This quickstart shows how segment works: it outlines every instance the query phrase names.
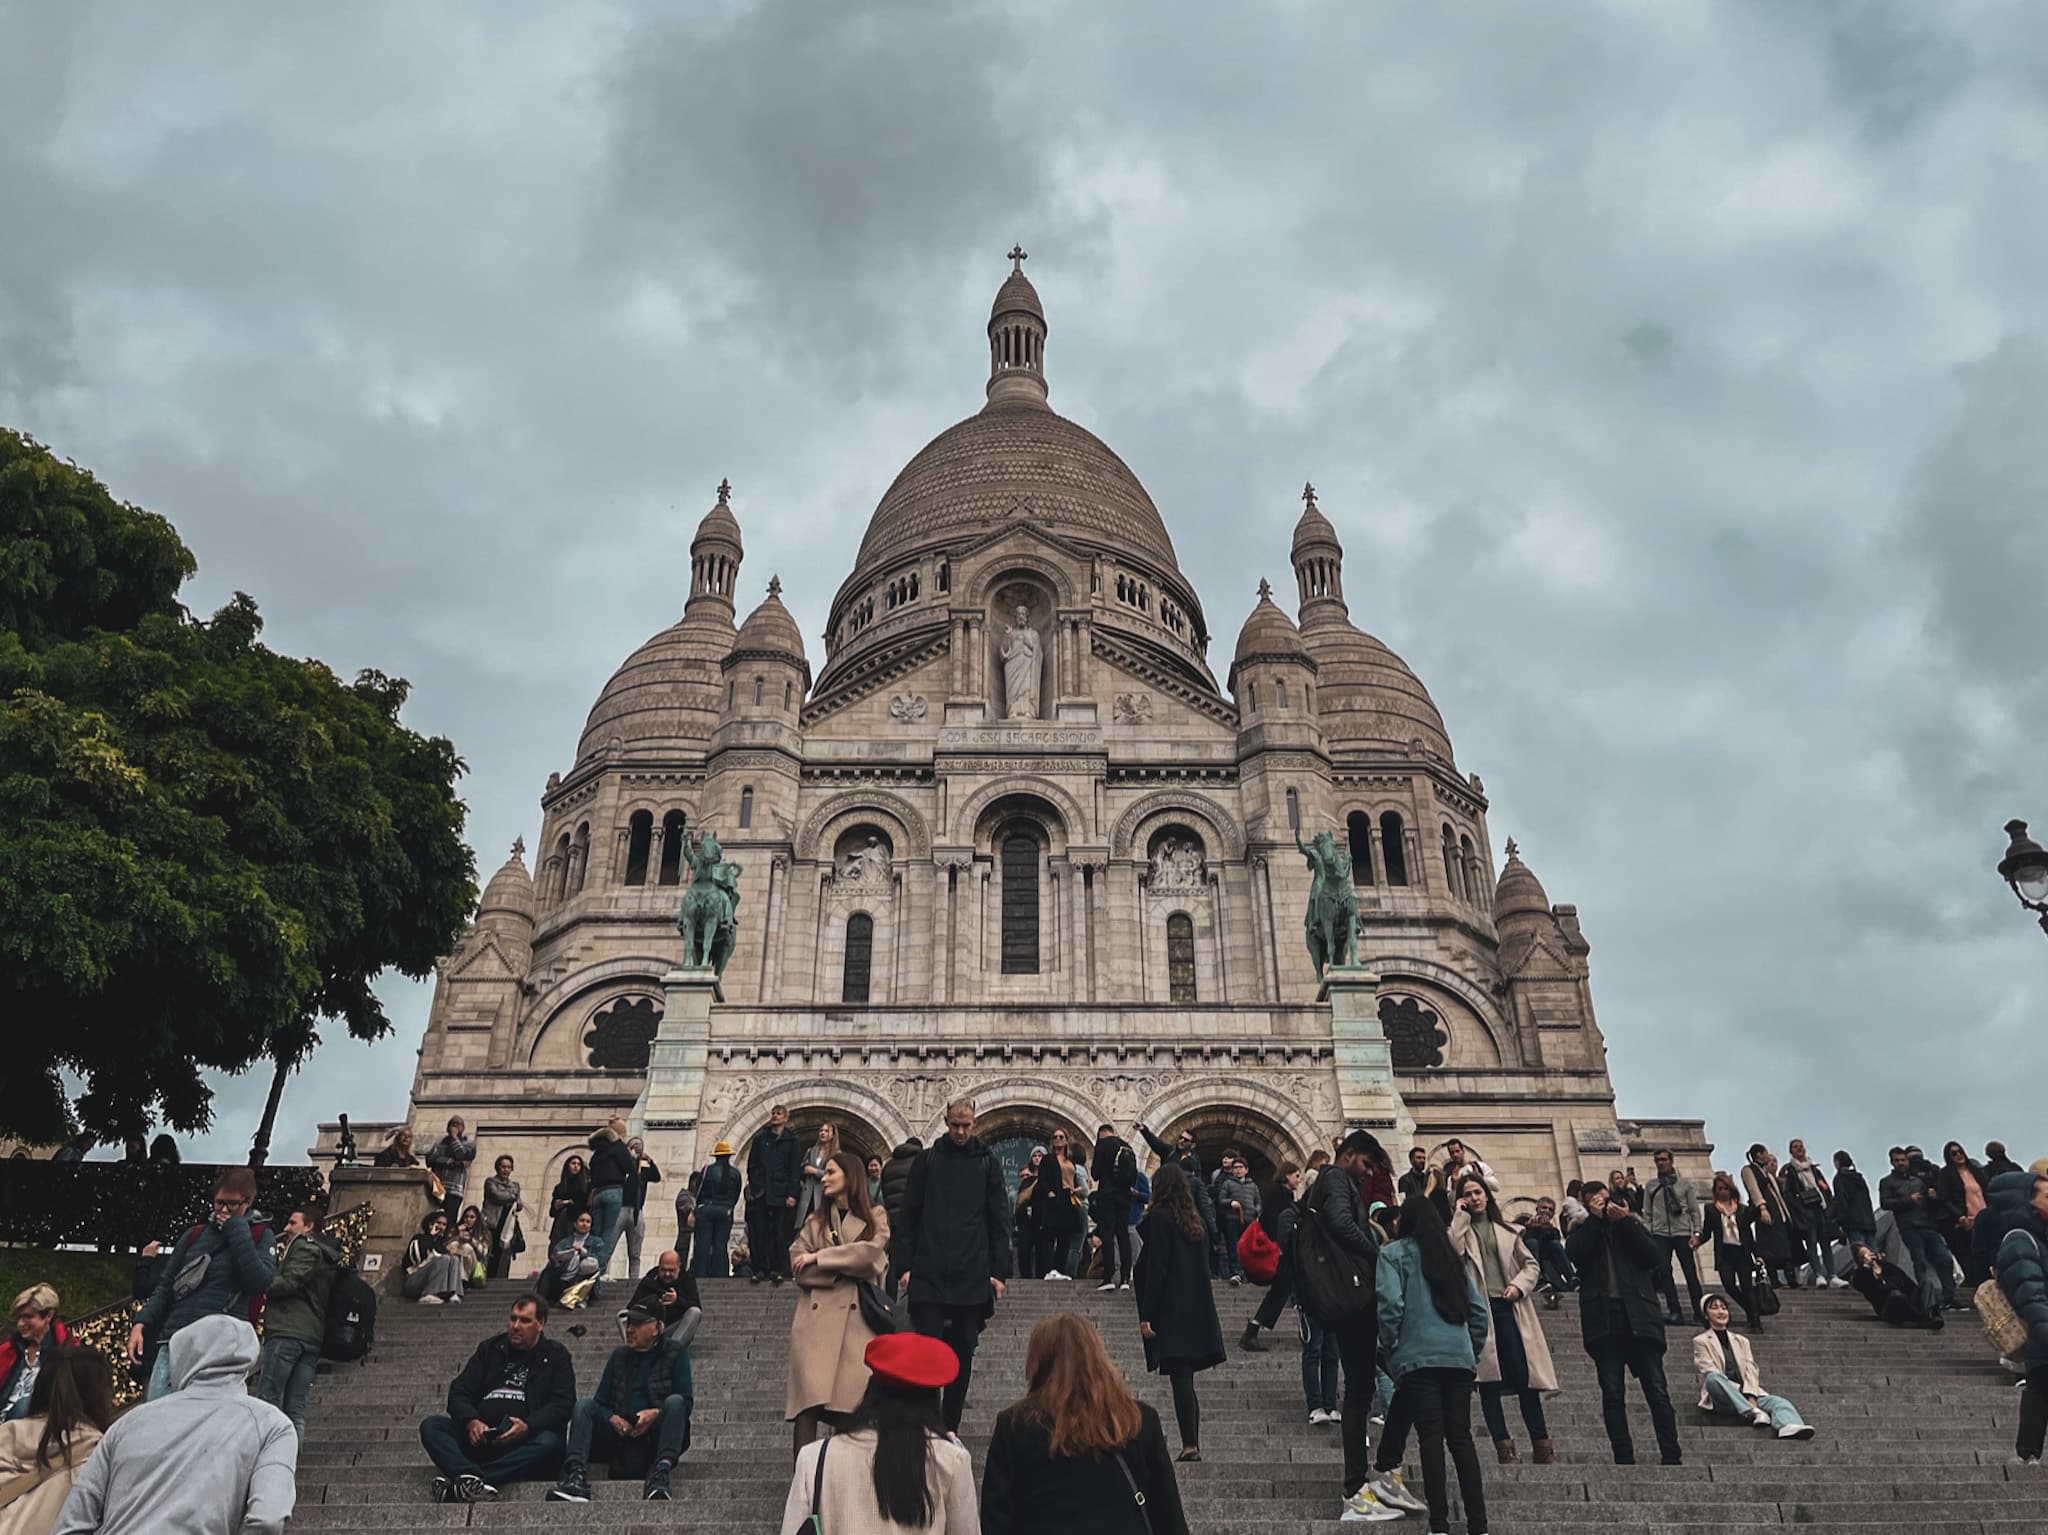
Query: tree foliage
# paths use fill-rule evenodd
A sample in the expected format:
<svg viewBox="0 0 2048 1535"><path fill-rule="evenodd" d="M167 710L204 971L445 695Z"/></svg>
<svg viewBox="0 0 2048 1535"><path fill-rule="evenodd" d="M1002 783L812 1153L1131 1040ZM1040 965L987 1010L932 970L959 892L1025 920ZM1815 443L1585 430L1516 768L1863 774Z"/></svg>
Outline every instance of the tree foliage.
<svg viewBox="0 0 2048 1535"><path fill-rule="evenodd" d="M398 723L407 684L370 670L345 684L320 662L281 656L260 644L257 606L241 593L209 619L194 618L176 599L196 562L165 518L117 501L91 474L0 428L0 1002L9 1020L7 1069L0 1073L0 1132L47 1144L73 1129L62 1071L83 1079L76 1120L104 1138L140 1131L154 1118L194 1131L211 1121L203 1069L241 1071L264 1056L295 1063L315 1044L321 1018L340 1018L354 1037L373 1040L391 1028L370 987L385 967L423 977L459 933L477 892L455 782L464 769L449 740L423 736Z"/></svg>

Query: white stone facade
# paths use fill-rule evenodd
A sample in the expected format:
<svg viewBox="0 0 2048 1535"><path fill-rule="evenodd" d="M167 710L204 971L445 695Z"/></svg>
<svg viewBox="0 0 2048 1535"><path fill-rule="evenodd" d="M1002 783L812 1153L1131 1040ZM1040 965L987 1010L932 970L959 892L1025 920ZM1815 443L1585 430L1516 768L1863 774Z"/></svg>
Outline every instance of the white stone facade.
<svg viewBox="0 0 2048 1535"><path fill-rule="evenodd" d="M923 448L883 498L832 611L817 682L777 588L735 629L742 535L725 486L694 540L685 615L629 658L596 703L572 764L545 787L536 876L516 854L488 885L474 928L442 965L410 1107L423 1142L457 1111L480 1130L483 1162L510 1150L533 1205L592 1128L641 1098L646 1040L679 957L674 826L710 827L743 871L738 944L710 1014L699 1106L660 1138L698 1165L718 1138L743 1143L781 1101L804 1132L828 1114L862 1152L936 1134L947 1100L972 1096L990 1137L1068 1132L1088 1143L1099 1121L1194 1129L1209 1155L1235 1142L1259 1164L1304 1158L1344 1126L1331 1020L1302 940L1308 873L1291 831L1332 830L1353 852L1363 965L1377 973L1402 1096L1424 1144L1458 1132L1508 1177L1510 1190L1551 1189L1625 1160L1575 907L1553 907L1518 856L1496 878L1481 781L1460 771L1430 696L1391 650L1351 625L1342 596L1342 547L1309 493L1293 546L1300 626L1262 592L1219 687L1200 599L1179 573L1165 525L1138 480L1100 441L1047 406L1043 310L1021 271L1012 271L991 314L989 404ZM1703 1168L1699 1125L1630 1126L1635 1143L1672 1140ZM1034 631L1035 670L1006 630Z"/></svg>

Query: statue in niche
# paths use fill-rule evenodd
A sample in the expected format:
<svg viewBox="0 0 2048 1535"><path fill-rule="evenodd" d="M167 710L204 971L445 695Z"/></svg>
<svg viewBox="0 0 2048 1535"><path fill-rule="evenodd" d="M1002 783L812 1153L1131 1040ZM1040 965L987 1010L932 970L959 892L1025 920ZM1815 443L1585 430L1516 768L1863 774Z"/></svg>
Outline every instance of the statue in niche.
<svg viewBox="0 0 2048 1535"><path fill-rule="evenodd" d="M1040 633L1030 622L1030 609L1021 602L1014 610L1015 625L1006 626L1000 653L1003 663L1005 717L1014 720L1036 720L1039 716L1040 683L1042 666Z"/></svg>
<svg viewBox="0 0 2048 1535"><path fill-rule="evenodd" d="M889 853L876 835L868 835L863 847L849 849L843 856L834 876L835 884L844 890L887 889L891 875L891 862Z"/></svg>

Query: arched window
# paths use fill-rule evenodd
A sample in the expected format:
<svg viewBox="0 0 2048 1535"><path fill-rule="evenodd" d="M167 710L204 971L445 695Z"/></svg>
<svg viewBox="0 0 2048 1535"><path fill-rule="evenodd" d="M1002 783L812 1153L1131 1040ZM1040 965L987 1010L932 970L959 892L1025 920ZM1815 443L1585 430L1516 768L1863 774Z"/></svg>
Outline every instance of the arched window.
<svg viewBox="0 0 2048 1535"><path fill-rule="evenodd" d="M1402 818L1397 812L1387 811L1380 818L1382 856L1388 885L1405 886L1409 883L1406 861Z"/></svg>
<svg viewBox="0 0 2048 1535"><path fill-rule="evenodd" d="M629 821L628 849L624 883L629 886L643 886L646 882L651 849L653 824L651 812L643 810L634 813Z"/></svg>
<svg viewBox="0 0 2048 1535"><path fill-rule="evenodd" d="M674 886L680 883L685 818L681 811L672 810L665 815L662 824L662 838L657 881L660 886Z"/></svg>
<svg viewBox="0 0 2048 1535"><path fill-rule="evenodd" d="M744 786L741 792L738 823L739 829L750 829L753 817L754 793L752 786Z"/></svg>
<svg viewBox="0 0 2048 1535"><path fill-rule="evenodd" d="M1442 848L1447 891L1455 898L1464 894L1464 883L1460 876L1460 868L1455 831L1446 822L1442 827Z"/></svg>
<svg viewBox="0 0 2048 1535"><path fill-rule="evenodd" d="M793 680L785 680L785 686L783 706L786 711L793 706Z"/></svg>
<svg viewBox="0 0 2048 1535"><path fill-rule="evenodd" d="M1288 820L1291 830L1298 833L1301 827L1300 807L1296 788L1290 787L1285 790L1285 801Z"/></svg>
<svg viewBox="0 0 2048 1535"><path fill-rule="evenodd" d="M1467 834L1461 838L1461 865L1464 873L1466 898L1477 903L1478 898L1474 844Z"/></svg>
<svg viewBox="0 0 2048 1535"><path fill-rule="evenodd" d="M555 854L555 870L551 881L553 898L557 900L564 899L569 892L568 884L571 841L569 834L565 832L558 837Z"/></svg>
<svg viewBox="0 0 2048 1535"><path fill-rule="evenodd" d="M1255 683L1248 681L1246 698L1247 712L1256 712L1258 708L1256 689Z"/></svg>
<svg viewBox="0 0 2048 1535"><path fill-rule="evenodd" d="M865 913L855 913L847 921L842 988L842 1002L850 1004L865 1004L869 1001L873 938L873 918Z"/></svg>
<svg viewBox="0 0 2048 1535"><path fill-rule="evenodd" d="M1346 825L1354 885L1370 886L1374 883L1371 847L1371 818L1363 812L1355 810L1348 815Z"/></svg>
<svg viewBox="0 0 2048 1535"><path fill-rule="evenodd" d="M1287 707L1287 691L1283 680L1275 680L1275 708L1284 711Z"/></svg>
<svg viewBox="0 0 2048 1535"><path fill-rule="evenodd" d="M570 862L570 893L580 893L587 879L590 836L589 822L579 823Z"/></svg>
<svg viewBox="0 0 2048 1535"><path fill-rule="evenodd" d="M727 707L731 707L736 698L736 681L728 680L727 697L726 701Z"/></svg>
<svg viewBox="0 0 2048 1535"><path fill-rule="evenodd" d="M1193 921L1187 913L1177 912L1169 916L1167 922L1167 944L1169 1000L1177 1004L1194 1004L1197 1000Z"/></svg>
<svg viewBox="0 0 2048 1535"><path fill-rule="evenodd" d="M1002 840L1000 852L1001 882L1001 972L1005 974L1039 974L1039 843L1028 831L1010 831Z"/></svg>
<svg viewBox="0 0 2048 1535"><path fill-rule="evenodd" d="M754 679L753 704L758 707L763 703L765 679L757 675Z"/></svg>

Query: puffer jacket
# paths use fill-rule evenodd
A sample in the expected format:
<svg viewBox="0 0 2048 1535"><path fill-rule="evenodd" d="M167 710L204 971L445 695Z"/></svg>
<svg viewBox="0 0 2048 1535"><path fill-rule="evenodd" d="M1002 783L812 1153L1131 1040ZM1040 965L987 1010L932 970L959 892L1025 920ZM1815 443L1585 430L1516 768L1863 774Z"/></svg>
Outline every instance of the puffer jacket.
<svg viewBox="0 0 2048 1535"><path fill-rule="evenodd" d="M2001 1290L2027 1328L2024 1355L2030 1377L2048 1371L2048 1224L2029 1206L2011 1220L1997 1250L1996 1276ZM2006 1174L1994 1182L1998 1183L2022 1177L2031 1188L2032 1174Z"/></svg>
<svg viewBox="0 0 2048 1535"><path fill-rule="evenodd" d="M2028 1200L2034 1175L2024 1170L1994 1176L1985 1187L1986 1206L1971 1230L1973 1256L1987 1268L1993 1267L2003 1238L2028 1212Z"/></svg>
<svg viewBox="0 0 2048 1535"><path fill-rule="evenodd" d="M884 1165L882 1176L882 1200L885 1212L893 1228L901 1218L904 1198L907 1192L912 1166L924 1148L921 1140L913 1138L895 1148Z"/></svg>
<svg viewBox="0 0 2048 1535"><path fill-rule="evenodd" d="M1248 1223L1256 1219L1261 1209L1260 1193L1255 1182L1249 1178L1239 1179L1232 1176L1223 1176L1218 1179L1215 1195L1219 1213L1226 1212L1234 1201L1242 1207L1242 1220Z"/></svg>

